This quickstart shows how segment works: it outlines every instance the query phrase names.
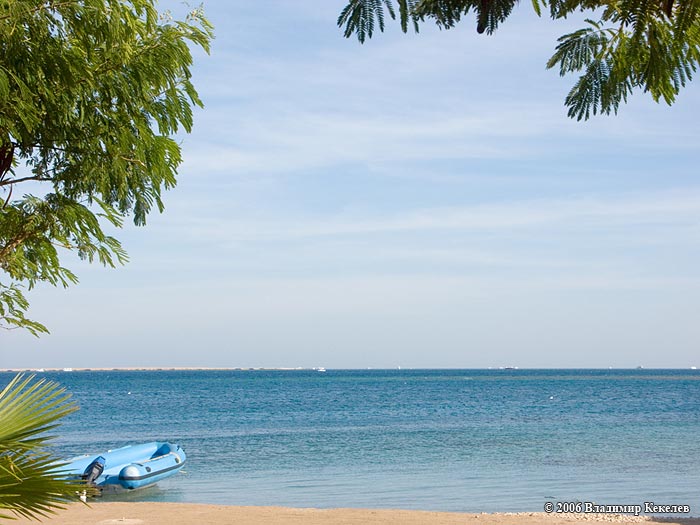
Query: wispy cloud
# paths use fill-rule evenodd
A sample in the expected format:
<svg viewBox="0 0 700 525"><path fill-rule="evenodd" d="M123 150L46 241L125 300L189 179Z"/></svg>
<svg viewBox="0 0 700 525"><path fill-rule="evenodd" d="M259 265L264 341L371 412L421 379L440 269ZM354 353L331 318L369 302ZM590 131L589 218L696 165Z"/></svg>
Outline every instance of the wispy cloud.
<svg viewBox="0 0 700 525"><path fill-rule="evenodd" d="M541 147L533 144L535 138L548 132L547 124L536 108L525 110L519 109L515 118L511 107L505 107L496 112L467 112L460 115L416 112L394 117L362 115L339 112L292 111L282 115L263 112L252 119L205 124L208 132L217 137L232 137L229 142L187 146L182 172L203 175L224 174L231 176L291 172L353 164L369 166L394 162L399 172L402 164L433 159L456 160L485 158L496 159L532 157L538 154Z"/></svg>
<svg viewBox="0 0 700 525"><path fill-rule="evenodd" d="M363 210L355 215L351 210L340 213L318 214L311 213L301 217L269 215L251 219L217 214L209 217L189 215L178 217L159 226L201 239L210 239L218 242L269 239L287 239L308 237L357 235L399 232L415 232L439 230L505 232L545 227L554 229L597 230L619 226L666 225L673 228L679 225L696 226L700 215L700 188L692 187L687 189L648 193L633 193L614 195L524 200L513 200L466 206L417 209L391 214L378 210Z"/></svg>

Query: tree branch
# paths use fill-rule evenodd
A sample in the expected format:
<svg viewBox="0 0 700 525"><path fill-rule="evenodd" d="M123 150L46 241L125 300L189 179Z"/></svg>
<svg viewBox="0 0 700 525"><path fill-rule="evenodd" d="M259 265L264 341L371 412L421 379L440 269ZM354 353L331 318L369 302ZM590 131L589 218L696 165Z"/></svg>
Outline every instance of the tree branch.
<svg viewBox="0 0 700 525"><path fill-rule="evenodd" d="M4 204L3 205L2 209L4 210L7 206L10 201L12 194L13 190L13 186L10 186L9 192Z"/></svg>
<svg viewBox="0 0 700 525"><path fill-rule="evenodd" d="M13 251L26 240L31 237L33 233L30 231L26 231L23 233L18 235L13 239L8 242L0 251L0 267L4 267L3 261L6 261L12 251Z"/></svg>
<svg viewBox="0 0 700 525"><path fill-rule="evenodd" d="M0 187L7 186L11 186L18 183L28 181L50 181L53 179L49 177L35 176L25 177L17 179L12 179L0 181Z"/></svg>

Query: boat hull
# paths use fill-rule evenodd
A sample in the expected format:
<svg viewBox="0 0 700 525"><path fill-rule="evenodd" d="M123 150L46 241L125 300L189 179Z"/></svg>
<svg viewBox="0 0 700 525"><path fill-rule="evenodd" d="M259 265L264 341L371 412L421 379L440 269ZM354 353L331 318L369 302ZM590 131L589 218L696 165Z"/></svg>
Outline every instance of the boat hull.
<svg viewBox="0 0 700 525"><path fill-rule="evenodd" d="M89 455L81 456L67 460L65 465L61 467L61 471L66 473L68 477L79 478L85 478L85 474L96 461L102 462L103 470L90 484L100 491L114 492L124 490L133 490L152 485L175 474L182 469L186 461L186 455L183 449L177 444L161 442L151 442L137 445L132 445L113 450L97 455Z"/></svg>

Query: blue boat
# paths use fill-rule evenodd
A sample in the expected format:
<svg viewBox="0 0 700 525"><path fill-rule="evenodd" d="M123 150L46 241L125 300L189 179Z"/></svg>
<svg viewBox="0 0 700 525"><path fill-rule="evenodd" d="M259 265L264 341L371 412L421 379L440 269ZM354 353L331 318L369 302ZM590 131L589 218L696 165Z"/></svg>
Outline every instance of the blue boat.
<svg viewBox="0 0 700 525"><path fill-rule="evenodd" d="M68 477L84 480L88 486L93 487L99 493L138 489L152 485L178 472L184 465L186 461L186 455L184 451L179 445L163 442L152 442L136 445L131 445L108 451L100 455L86 455L68 459L60 470L66 473Z"/></svg>

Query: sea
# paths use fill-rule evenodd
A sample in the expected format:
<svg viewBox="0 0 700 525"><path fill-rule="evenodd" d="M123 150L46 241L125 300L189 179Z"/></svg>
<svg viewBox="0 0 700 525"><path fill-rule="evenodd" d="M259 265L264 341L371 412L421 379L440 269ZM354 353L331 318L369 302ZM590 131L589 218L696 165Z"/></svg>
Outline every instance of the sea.
<svg viewBox="0 0 700 525"><path fill-rule="evenodd" d="M328 370L324 372L313 370L218 370L82 371L37 373L64 386L81 408L54 431L53 452L60 458L104 451L129 444L151 441L179 442L188 455L184 470L154 487L110 498L131 501L156 501L327 508L346 507L415 509L469 512L540 512L546 503L594 502L599 505L688 505L692 516L700 515L700 371L646 369L536 370L532 369L466 370ZM14 374L0 371L0 387L8 383Z"/></svg>

